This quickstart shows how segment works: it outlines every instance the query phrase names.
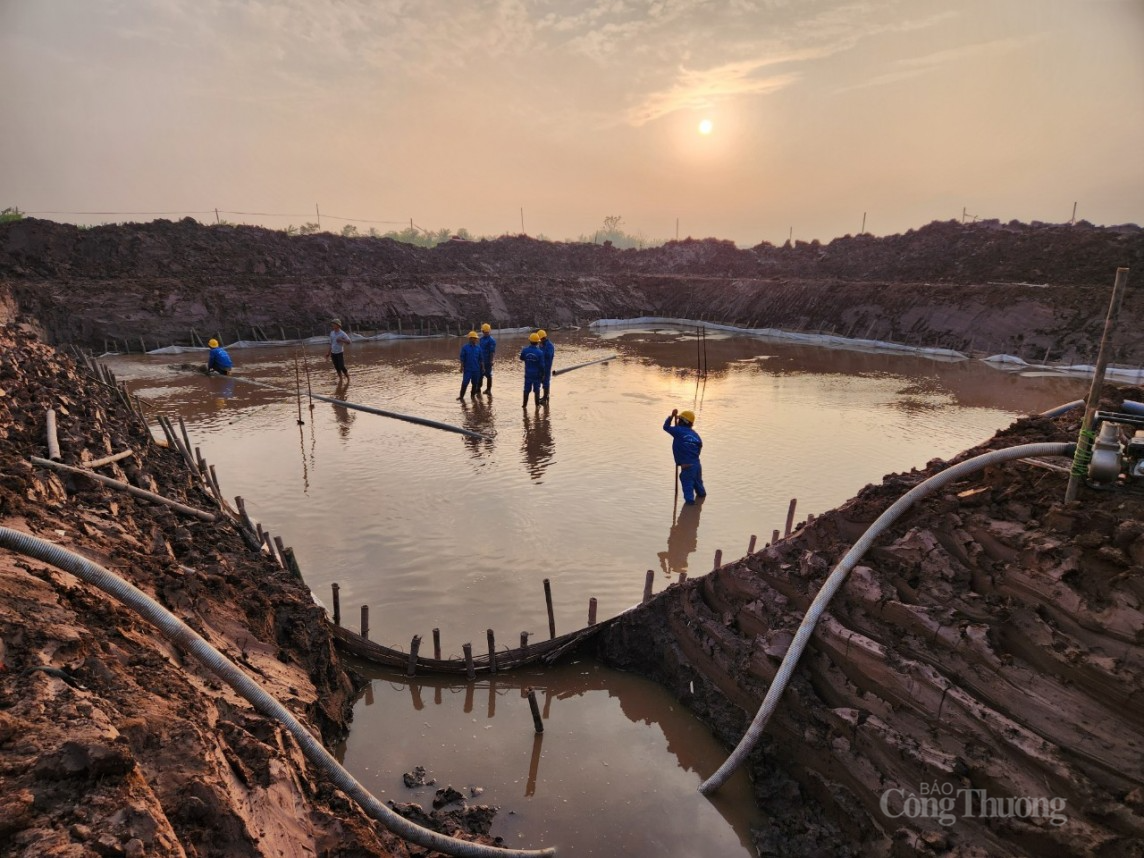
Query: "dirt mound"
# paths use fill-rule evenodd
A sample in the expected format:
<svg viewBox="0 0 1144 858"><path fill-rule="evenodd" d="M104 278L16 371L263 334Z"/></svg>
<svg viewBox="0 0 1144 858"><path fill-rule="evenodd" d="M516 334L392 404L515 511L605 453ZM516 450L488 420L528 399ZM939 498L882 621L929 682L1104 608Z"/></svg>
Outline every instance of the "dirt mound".
<svg viewBox="0 0 1144 858"><path fill-rule="evenodd" d="M0 553L0 856L196 856L409 855L406 845L365 817L349 799L313 772L293 738L115 600L57 568L5 551ZM74 476L34 466L28 456L46 457L45 411L56 410L63 462L78 466L129 448L134 455L97 472L199 509L209 509L210 500L175 451L150 441L150 433L108 386L92 380L69 360L10 327L0 330L0 525L59 544L120 575L171 610L243 669L329 743L345 737L354 686L338 660L321 610L306 587L265 555L251 551L230 521L205 522ZM440 824L458 825L462 817L455 812ZM473 820L487 831L487 811Z"/></svg>
<svg viewBox="0 0 1144 858"><path fill-rule="evenodd" d="M1082 490L1080 501L1064 504L1068 460L993 465L918 502L861 559L823 617L750 765L759 805L772 821L755 839L761 855L1144 855L1144 719L1137 701L1144 678L1144 489ZM777 544L701 578L674 585L654 600L652 611L631 614L601 640L600 656L610 663L651 676L669 688L733 746L754 716L811 600L837 562L890 504L948 463L934 461L923 471L892 475ZM1056 420L1028 417L970 454L1019 444L1075 439L1081 414L1076 412ZM1129 388L1122 395L1139 401L1142 391Z"/></svg>
<svg viewBox="0 0 1144 858"><path fill-rule="evenodd" d="M737 249L730 241L688 239L645 250L619 250L609 246L541 241L522 236L419 248L385 239L324 234L297 236L255 227L205 226L189 219L86 229L29 218L0 226L0 312L28 314L52 342L122 350L196 344L215 334L224 341L323 335L328 318L340 317L351 330L462 334L483 319L502 327L573 325L599 318L652 315L715 321L742 326L825 332L979 352L1016 354L1030 361L1093 362L1116 268L1144 266L1144 231L1136 227L1096 228L1084 223L1071 226L945 222L889 237L847 236L832 241ZM1123 308L1125 336L1115 360L1144 362L1144 300L1130 287Z"/></svg>

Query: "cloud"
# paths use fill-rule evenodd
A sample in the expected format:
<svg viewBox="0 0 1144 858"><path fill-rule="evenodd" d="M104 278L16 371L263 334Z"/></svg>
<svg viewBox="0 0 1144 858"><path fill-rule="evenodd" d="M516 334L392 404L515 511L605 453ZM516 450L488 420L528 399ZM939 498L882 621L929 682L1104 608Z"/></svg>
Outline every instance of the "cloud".
<svg viewBox="0 0 1144 858"><path fill-rule="evenodd" d="M1039 34L1023 38L1011 38L964 45L954 48L933 52L924 56L902 59L891 64L890 70L852 85L840 88L836 92L841 93L895 83L925 75L947 66L967 64L984 56L1009 54L1022 49L1042 39Z"/></svg>
<svg viewBox="0 0 1144 858"><path fill-rule="evenodd" d="M706 108L721 100L742 96L770 94L793 84L802 76L796 71L768 77L758 77L756 73L773 62L766 60L750 62L739 62L701 71L681 70L679 79L667 90L651 94L628 112L628 122L637 127L680 110Z"/></svg>

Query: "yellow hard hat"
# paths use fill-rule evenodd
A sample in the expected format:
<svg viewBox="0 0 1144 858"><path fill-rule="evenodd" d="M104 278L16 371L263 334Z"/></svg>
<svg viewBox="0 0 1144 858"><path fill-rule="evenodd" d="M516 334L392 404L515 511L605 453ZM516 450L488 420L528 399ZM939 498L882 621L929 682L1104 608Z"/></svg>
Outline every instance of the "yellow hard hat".
<svg viewBox="0 0 1144 858"><path fill-rule="evenodd" d="M678 418L692 425L695 421L695 413L689 410L686 410L679 413Z"/></svg>
<svg viewBox="0 0 1144 858"><path fill-rule="evenodd" d="M542 339L547 337L546 331L542 329L541 329L537 331L537 336Z"/></svg>
<svg viewBox="0 0 1144 858"><path fill-rule="evenodd" d="M538 333L531 333L528 340L532 343L537 343L540 341L540 337Z"/></svg>
<svg viewBox="0 0 1144 858"><path fill-rule="evenodd" d="M210 348L215 348L219 346L219 341L215 338L210 339L208 344Z"/></svg>
<svg viewBox="0 0 1144 858"><path fill-rule="evenodd" d="M481 327L481 331L486 333L491 331L491 325L487 323L483 323Z"/></svg>
<svg viewBox="0 0 1144 858"><path fill-rule="evenodd" d="M470 331L467 336L471 339L475 339L479 338L479 334L475 331Z"/></svg>

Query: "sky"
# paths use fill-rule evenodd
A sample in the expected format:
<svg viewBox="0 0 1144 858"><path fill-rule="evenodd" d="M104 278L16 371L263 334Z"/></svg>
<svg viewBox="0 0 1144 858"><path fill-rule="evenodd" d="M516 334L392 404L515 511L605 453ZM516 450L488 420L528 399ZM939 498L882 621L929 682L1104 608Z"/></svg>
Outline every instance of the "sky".
<svg viewBox="0 0 1144 858"><path fill-rule="evenodd" d="M466 229L477 235L525 234L556 240L593 238L607 217L620 217L623 231L650 240L715 237L746 246L858 234L892 235L939 220L990 219L1066 223L1075 217L1099 225L1144 223L1144 0L415 0L0 0L0 206L63 222L90 224L184 217L281 227L317 222L326 230Z"/></svg>

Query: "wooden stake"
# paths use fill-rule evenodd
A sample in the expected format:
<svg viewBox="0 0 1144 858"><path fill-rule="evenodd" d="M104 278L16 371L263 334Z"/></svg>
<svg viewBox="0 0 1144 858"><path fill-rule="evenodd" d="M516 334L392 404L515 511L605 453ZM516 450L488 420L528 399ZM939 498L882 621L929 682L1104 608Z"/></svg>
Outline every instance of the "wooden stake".
<svg viewBox="0 0 1144 858"><path fill-rule="evenodd" d="M340 592L340 585L337 583L332 583L333 615L333 622L335 626L341 626Z"/></svg>
<svg viewBox="0 0 1144 858"><path fill-rule="evenodd" d="M597 601L596 597L591 597L589 601L588 620L588 626L593 626L596 624L597 610Z"/></svg>
<svg viewBox="0 0 1144 858"><path fill-rule="evenodd" d="M360 609L360 635L364 638L369 639L369 610L368 605L362 605Z"/></svg>
<svg viewBox="0 0 1144 858"><path fill-rule="evenodd" d="M747 555L753 554L755 550L757 537L753 533L750 537L749 544L747 551Z"/></svg>
<svg viewBox="0 0 1144 858"><path fill-rule="evenodd" d="M416 666L421 639L420 635L414 635L411 642L407 672L407 676L411 677L416 675Z"/></svg>
<svg viewBox="0 0 1144 858"><path fill-rule="evenodd" d="M788 510L785 527L785 536L791 535L797 502L797 498L792 498L789 505Z"/></svg>
<svg viewBox="0 0 1144 858"><path fill-rule="evenodd" d="M58 461L61 457L57 432L56 417L56 412L50 408L46 412L46 443L48 454L48 459L54 461Z"/></svg>
<svg viewBox="0 0 1144 858"><path fill-rule="evenodd" d="M543 733L544 728L543 723L536 698L535 690L530 687L527 691L527 695L531 712L533 719L535 732L538 734Z"/></svg>
<svg viewBox="0 0 1144 858"><path fill-rule="evenodd" d="M437 660L441 660L441 641L439 628L434 628L432 634L433 634L434 652L434 658Z"/></svg>
<svg viewBox="0 0 1144 858"><path fill-rule="evenodd" d="M556 635L552 595L550 580L546 578L543 582L548 618L550 634L550 639L554 639Z"/></svg>
<svg viewBox="0 0 1144 858"><path fill-rule="evenodd" d="M467 678L471 683L475 678L475 670L472 653L472 647L471 643L466 643L462 645L466 667ZM469 707L464 711L468 711L471 706L471 701Z"/></svg>
<svg viewBox="0 0 1144 858"><path fill-rule="evenodd" d="M652 591L654 579L654 571L649 569L646 573L642 602L648 602L652 597Z"/></svg>
<svg viewBox="0 0 1144 858"><path fill-rule="evenodd" d="M487 635L490 671L492 674L496 674L497 670L496 660L495 639L494 631L491 628L487 630Z"/></svg>

